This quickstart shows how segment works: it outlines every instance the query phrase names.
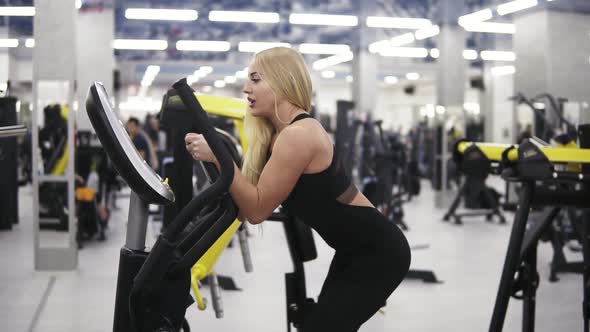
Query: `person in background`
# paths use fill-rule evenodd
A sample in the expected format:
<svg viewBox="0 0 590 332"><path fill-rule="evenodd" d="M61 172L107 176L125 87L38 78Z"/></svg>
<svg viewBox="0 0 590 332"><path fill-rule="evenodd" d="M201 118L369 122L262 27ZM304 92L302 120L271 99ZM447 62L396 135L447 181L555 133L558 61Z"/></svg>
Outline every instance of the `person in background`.
<svg viewBox="0 0 590 332"><path fill-rule="evenodd" d="M149 164L151 159L150 153L149 142L143 137L145 136L140 134L141 129L140 124L138 119L134 117L130 117L126 124L126 128L129 135L135 147L145 161Z"/></svg>
<svg viewBox="0 0 590 332"><path fill-rule="evenodd" d="M145 119L145 121L144 130L147 135L149 138L153 146L156 151L158 150L159 132L159 121L157 117L152 115L148 114Z"/></svg>

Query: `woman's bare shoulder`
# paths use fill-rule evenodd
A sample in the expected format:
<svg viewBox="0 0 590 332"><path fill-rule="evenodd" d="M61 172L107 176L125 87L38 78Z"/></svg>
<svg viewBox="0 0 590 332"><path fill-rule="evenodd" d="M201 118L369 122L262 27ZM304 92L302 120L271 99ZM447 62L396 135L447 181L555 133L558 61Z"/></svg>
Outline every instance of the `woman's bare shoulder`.
<svg viewBox="0 0 590 332"><path fill-rule="evenodd" d="M286 139L292 141L296 141L305 144L314 146L317 145L322 145L322 140L326 137L326 132L321 125L316 119L310 118L298 121L290 125L282 131L277 138L284 135Z"/></svg>

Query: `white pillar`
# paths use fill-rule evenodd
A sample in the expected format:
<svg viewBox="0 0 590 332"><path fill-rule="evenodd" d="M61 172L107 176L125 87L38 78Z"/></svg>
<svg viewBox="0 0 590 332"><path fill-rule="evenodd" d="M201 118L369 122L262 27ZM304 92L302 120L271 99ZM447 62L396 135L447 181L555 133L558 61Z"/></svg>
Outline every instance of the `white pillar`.
<svg viewBox="0 0 590 332"><path fill-rule="evenodd" d="M446 120L451 116L463 117L463 105L465 93L466 77L466 62L462 54L465 47L465 30L458 25L458 17L463 14L465 0L442 0L439 5L440 9L440 33L436 40L441 54L437 60L437 106L437 125L442 125L442 137L436 137L435 142L440 138L441 143L435 143L435 179L440 177L440 188L435 188L435 205L440 208L448 206L450 202L447 184L447 163L451 157L447 149L448 144L447 135ZM437 144L442 144L442 151L440 155L436 150ZM444 113L442 110L440 106L444 107Z"/></svg>
<svg viewBox="0 0 590 332"><path fill-rule="evenodd" d="M77 114L77 119L78 129L83 130L93 130L85 111L85 103L89 87L94 81L99 81L103 83L109 95L113 96L113 71L115 67L114 52L113 53L112 43L114 39L114 10L111 8L104 8L98 12L95 8L91 11L80 11L77 18L77 44L76 48L77 62L77 99L79 107Z"/></svg>
<svg viewBox="0 0 590 332"><path fill-rule="evenodd" d="M377 91L377 68L378 56L368 51L368 45L376 40L376 29L366 27L365 20L367 16L374 14L376 6L376 0L368 0L366 1L359 1L359 26L355 29L356 37L353 46L354 59L353 60L353 74L352 95L355 106L355 111L361 113L366 112L373 113L376 107Z"/></svg>
<svg viewBox="0 0 590 332"><path fill-rule="evenodd" d="M75 115L72 109L75 91L76 69L76 11L75 0L35 0L34 30L35 46L33 53L33 97L34 102L32 118L33 164L33 193L34 247L35 266L36 270L71 270L76 269L78 262L78 254L76 237L74 175L74 153L75 149L74 138ZM67 142L68 158L67 167L63 176L43 175L38 168L39 163L38 144L38 127L43 124L43 108L50 103L68 104L70 111L68 117L68 138ZM63 233L54 231L50 232L39 231L39 186L44 182L59 182L67 184L68 231Z"/></svg>
<svg viewBox="0 0 590 332"><path fill-rule="evenodd" d="M544 93L549 93L556 97L563 97L576 102L590 102L590 65L589 61L590 49L590 15L586 14L551 9L560 5L556 4L539 10L527 12L515 17L516 33L514 37L514 46L516 57L515 91L522 93L529 98ZM547 120L551 123L555 122L556 118L553 112L547 112Z"/></svg>

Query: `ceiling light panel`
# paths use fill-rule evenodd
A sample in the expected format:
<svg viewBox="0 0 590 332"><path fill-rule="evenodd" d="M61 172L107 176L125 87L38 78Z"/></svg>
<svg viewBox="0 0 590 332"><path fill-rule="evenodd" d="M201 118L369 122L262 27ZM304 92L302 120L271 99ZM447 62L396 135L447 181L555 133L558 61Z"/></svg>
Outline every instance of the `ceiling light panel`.
<svg viewBox="0 0 590 332"><path fill-rule="evenodd" d="M226 52L230 50L231 46L230 42L224 41L208 41L186 40L181 40L176 43L176 49L180 51L199 51L222 52Z"/></svg>
<svg viewBox="0 0 590 332"><path fill-rule="evenodd" d="M299 52L306 54L338 54L345 53L350 51L350 46L343 44L320 44L304 43L299 46Z"/></svg>
<svg viewBox="0 0 590 332"><path fill-rule="evenodd" d="M516 59L516 55L514 52L506 51L482 51L481 53L481 57L483 60L490 61L515 61Z"/></svg>
<svg viewBox="0 0 590 332"><path fill-rule="evenodd" d="M429 53L427 49L423 48L401 47L395 47L391 48L385 49L379 52L380 56L391 57L399 57L420 58L426 58Z"/></svg>
<svg viewBox="0 0 590 332"><path fill-rule="evenodd" d="M278 13L272 12L265 12L243 11L211 11L209 14L209 21L222 22L238 22L261 23L276 23L280 22L280 17Z"/></svg>
<svg viewBox="0 0 590 332"><path fill-rule="evenodd" d="M178 21L196 21L198 18L198 13L196 10L178 9L162 9L140 8L128 8L125 12L125 16L127 19L142 20L155 20Z"/></svg>
<svg viewBox="0 0 590 332"><path fill-rule="evenodd" d="M322 70L335 65L353 60L354 57L353 52L349 51L349 52L342 54L332 56L317 60L312 64L313 69L318 70Z"/></svg>
<svg viewBox="0 0 590 332"><path fill-rule="evenodd" d="M369 51L372 53L378 53L389 48L402 46L410 44L414 42L415 38L413 33L407 33L388 39L375 42L369 45Z"/></svg>
<svg viewBox="0 0 590 332"><path fill-rule="evenodd" d="M426 28L432 25L431 21L427 19L417 18L385 17L369 16L366 21L367 27L384 28L411 29L415 29L414 30Z"/></svg>
<svg viewBox="0 0 590 332"><path fill-rule="evenodd" d="M533 7L537 5L538 4L538 0L514 0L516 1L511 1L497 6L497 10L498 14L502 16Z"/></svg>
<svg viewBox="0 0 590 332"><path fill-rule="evenodd" d="M469 60L476 60L478 57L478 53L476 50L472 50L468 49L463 51L463 55L464 59Z"/></svg>
<svg viewBox="0 0 590 332"><path fill-rule="evenodd" d="M0 16L34 16L35 14L35 7L31 6L2 6L4 7L0 7Z"/></svg>
<svg viewBox="0 0 590 332"><path fill-rule="evenodd" d="M493 12L492 10L488 8L489 9L484 9L476 12L459 17L458 22L460 26L464 26L468 24L486 21L493 18Z"/></svg>
<svg viewBox="0 0 590 332"><path fill-rule="evenodd" d="M18 47L19 44L19 40L17 39L0 39L0 48L13 48Z"/></svg>
<svg viewBox="0 0 590 332"><path fill-rule="evenodd" d="M418 40L422 40L436 36L440 33L440 29L438 25L432 25L434 26L427 27L416 31L415 34L415 38Z"/></svg>
<svg viewBox="0 0 590 332"><path fill-rule="evenodd" d="M508 75L515 74L516 70L515 66L496 66L498 67L493 67L490 69L493 76L504 76Z"/></svg>
<svg viewBox="0 0 590 332"><path fill-rule="evenodd" d="M515 34L516 28L514 24L506 23L484 22L473 22L463 26L466 31L475 32L493 33L510 34Z"/></svg>
<svg viewBox="0 0 590 332"><path fill-rule="evenodd" d="M253 53L257 53L270 48L277 47L285 47L290 48L291 44L287 43L271 42L240 42L238 45L238 49L240 52Z"/></svg>
<svg viewBox="0 0 590 332"><path fill-rule="evenodd" d="M151 40L129 39L115 39L113 42L113 48L120 50L164 50L168 48L168 42L165 40Z"/></svg>
<svg viewBox="0 0 590 332"><path fill-rule="evenodd" d="M358 17L349 15L336 15L314 14L308 14L294 13L289 15L289 23L293 24L306 25L315 25L338 26L358 26Z"/></svg>

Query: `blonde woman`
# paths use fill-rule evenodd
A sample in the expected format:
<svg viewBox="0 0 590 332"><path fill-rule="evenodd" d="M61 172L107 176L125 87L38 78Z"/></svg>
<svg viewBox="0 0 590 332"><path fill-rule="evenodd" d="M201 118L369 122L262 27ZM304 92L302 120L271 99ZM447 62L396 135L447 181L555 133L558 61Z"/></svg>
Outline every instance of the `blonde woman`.
<svg viewBox="0 0 590 332"><path fill-rule="evenodd" d="M410 252L406 239L400 230L386 219L350 181L328 135L319 122L310 117L312 86L308 70L301 55L290 48L273 48L256 54L248 69L248 78L243 90L247 97L249 109L246 116L246 126L250 147L245 156L243 170L236 169L230 192L240 211L240 216L252 224L262 223L280 204L317 231L336 252L320 294L316 308L304 321L302 328L305 332L325 331L354 332L381 307L403 279L410 266ZM218 163L203 136L189 132L185 139L187 149L194 159Z"/></svg>

